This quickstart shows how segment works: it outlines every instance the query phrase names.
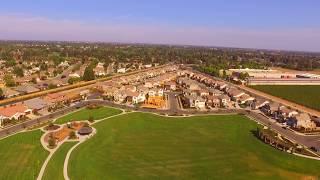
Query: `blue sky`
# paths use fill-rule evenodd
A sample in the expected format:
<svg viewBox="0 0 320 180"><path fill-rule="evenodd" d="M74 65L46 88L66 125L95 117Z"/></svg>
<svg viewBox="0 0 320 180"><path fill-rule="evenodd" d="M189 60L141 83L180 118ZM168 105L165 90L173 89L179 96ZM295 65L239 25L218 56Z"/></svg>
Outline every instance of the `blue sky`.
<svg viewBox="0 0 320 180"><path fill-rule="evenodd" d="M0 25L0 39L28 39L51 40L76 40L101 41L136 42L205 45L259 48L320 51L320 22L320 1L316 0L226 0L163 0L159 1L149 0L85 0L12 0L1 2L0 11Z"/></svg>

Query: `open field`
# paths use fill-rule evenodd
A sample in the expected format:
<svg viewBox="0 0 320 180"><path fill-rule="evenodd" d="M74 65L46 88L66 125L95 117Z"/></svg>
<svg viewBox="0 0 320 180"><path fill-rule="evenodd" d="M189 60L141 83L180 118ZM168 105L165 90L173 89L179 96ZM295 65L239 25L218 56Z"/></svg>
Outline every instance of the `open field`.
<svg viewBox="0 0 320 180"><path fill-rule="evenodd" d="M320 75L320 69L316 69L311 71L302 71L290 69L278 67L272 67L271 69L280 71L281 72L285 72L300 73L309 73L316 74Z"/></svg>
<svg viewBox="0 0 320 180"><path fill-rule="evenodd" d="M64 180L63 171L64 161L68 151L69 151L70 148L74 146L77 142L66 142L59 147L59 148L54 154L47 165L43 178L43 180Z"/></svg>
<svg viewBox="0 0 320 180"><path fill-rule="evenodd" d="M251 132L257 128L256 123L241 115L211 116L206 116L179 118L171 118L142 113L131 113L94 124L98 132L94 137L80 145L72 152L68 167L70 179L98 179L102 177L106 179L294 179L315 178L320 176L319 168L320 162L294 156L277 150L261 142Z"/></svg>
<svg viewBox="0 0 320 180"><path fill-rule="evenodd" d="M122 112L121 110L108 107L99 107L101 108L94 109L90 109L86 108L67 115L57 119L55 122L55 123L62 124L69 122L75 121L88 120L91 115L95 121L96 120L104 118L121 113Z"/></svg>
<svg viewBox="0 0 320 180"><path fill-rule="evenodd" d="M41 146L40 142L40 138L42 133L39 129L35 131L27 132L18 134L7 138L0 141L0 160L1 164L0 173L0 179L8 180L9 179L11 180L36 179L42 165L49 153Z"/></svg>
<svg viewBox="0 0 320 180"><path fill-rule="evenodd" d="M260 85L258 86L249 86L252 88L269 94L278 97L303 105L316 110L320 110L320 86L309 86L305 85L301 86L297 85Z"/></svg>

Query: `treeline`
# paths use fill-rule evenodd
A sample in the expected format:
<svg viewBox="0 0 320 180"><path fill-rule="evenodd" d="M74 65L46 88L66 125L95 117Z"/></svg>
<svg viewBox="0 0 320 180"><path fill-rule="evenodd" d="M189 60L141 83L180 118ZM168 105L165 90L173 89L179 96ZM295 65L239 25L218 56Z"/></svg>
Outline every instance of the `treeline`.
<svg viewBox="0 0 320 180"><path fill-rule="evenodd" d="M224 68L260 68L278 66L286 68L301 70L312 70L320 68L320 54L313 53L293 52L284 52L259 50L220 48L195 47L189 46L175 46L153 45L112 44L66 43L24 42L2 42L0 45L0 59L5 60L5 66L15 66L20 63L27 61L31 61L39 64L43 69L47 68L42 62L49 61L56 65L64 61L68 61L72 63L81 61L84 62L94 59L107 64L111 62L129 62L158 63L163 64L169 62L173 62L187 64L196 64L202 66L208 67L212 69ZM215 73L216 69L212 71Z"/></svg>

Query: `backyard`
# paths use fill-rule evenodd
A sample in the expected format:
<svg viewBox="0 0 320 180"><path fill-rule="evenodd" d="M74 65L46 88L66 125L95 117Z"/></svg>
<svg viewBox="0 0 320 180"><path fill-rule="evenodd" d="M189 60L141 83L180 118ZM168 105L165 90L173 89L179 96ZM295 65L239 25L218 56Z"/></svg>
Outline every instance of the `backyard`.
<svg viewBox="0 0 320 180"><path fill-rule="evenodd" d="M252 88L269 94L278 97L303 105L316 110L320 110L320 86L304 85L259 85L255 86L249 86Z"/></svg>
<svg viewBox="0 0 320 180"><path fill-rule="evenodd" d="M206 116L177 118L163 117L155 115L142 113L131 113L112 118L95 124L98 133L94 137L80 145L72 152L69 164L68 173L71 179L98 179L102 177L109 179L151 179L262 179L294 179L315 178L319 176L320 162L298 157L277 150L261 142L251 132L257 128L256 123L243 116L237 115Z"/></svg>
<svg viewBox="0 0 320 180"><path fill-rule="evenodd" d="M54 122L58 124L63 124L68 122L77 121L88 120L91 116L93 119L94 120L98 120L100 119L109 117L114 115L119 114L122 112L121 110L109 107L100 107L96 108L92 108L94 109L86 108L85 108L67 115L59 118Z"/></svg>

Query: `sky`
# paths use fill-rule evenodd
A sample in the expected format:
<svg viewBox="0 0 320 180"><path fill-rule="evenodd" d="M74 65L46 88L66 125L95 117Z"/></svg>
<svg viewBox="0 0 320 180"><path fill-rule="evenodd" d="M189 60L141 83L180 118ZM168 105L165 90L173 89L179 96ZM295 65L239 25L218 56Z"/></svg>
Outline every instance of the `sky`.
<svg viewBox="0 0 320 180"><path fill-rule="evenodd" d="M0 39L9 40L42 40L87 41L132 43L143 43L214 46L254 48L311 51L320 51L320 0L314 0L156 0L53 0L12 0L0 2Z"/></svg>

